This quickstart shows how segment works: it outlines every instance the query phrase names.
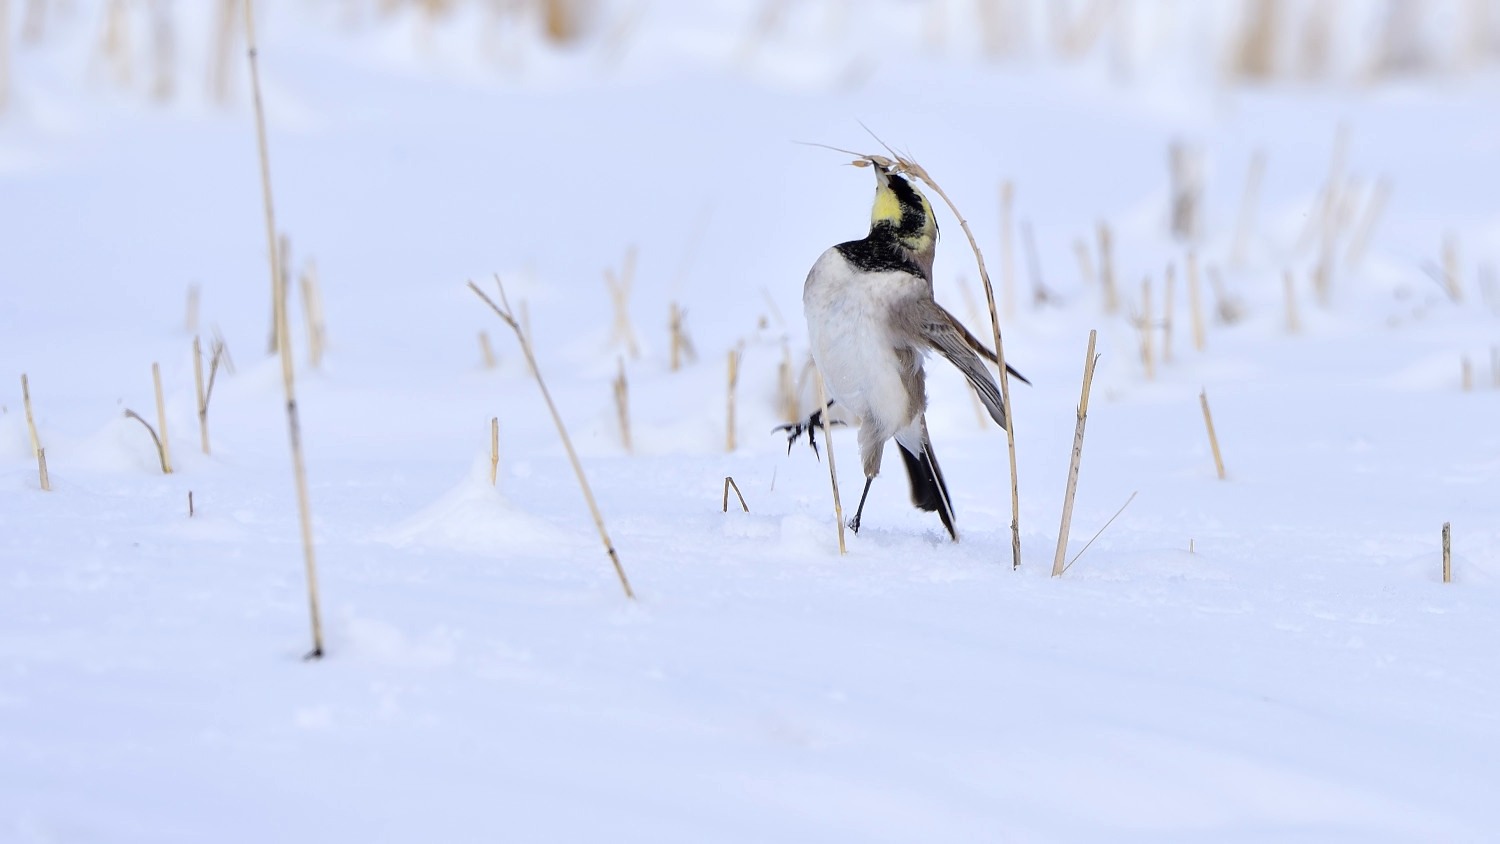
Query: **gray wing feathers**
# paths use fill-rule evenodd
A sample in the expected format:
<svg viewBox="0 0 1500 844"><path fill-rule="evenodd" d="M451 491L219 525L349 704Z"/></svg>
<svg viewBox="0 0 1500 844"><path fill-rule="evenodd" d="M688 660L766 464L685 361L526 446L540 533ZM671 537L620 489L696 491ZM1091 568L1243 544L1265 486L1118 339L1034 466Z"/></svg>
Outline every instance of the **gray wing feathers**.
<svg viewBox="0 0 1500 844"><path fill-rule="evenodd" d="M993 419L1004 429L1008 423L999 388L994 378L972 346L978 344L967 331L953 319L948 312L931 300L910 302L907 315L912 321L906 327L918 337L920 343L936 350L962 372L978 395Z"/></svg>

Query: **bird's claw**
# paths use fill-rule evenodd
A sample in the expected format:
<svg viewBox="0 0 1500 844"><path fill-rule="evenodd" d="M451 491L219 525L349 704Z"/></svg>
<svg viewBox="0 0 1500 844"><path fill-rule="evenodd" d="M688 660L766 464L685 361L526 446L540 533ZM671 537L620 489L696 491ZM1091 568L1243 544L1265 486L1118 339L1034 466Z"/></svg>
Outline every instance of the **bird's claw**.
<svg viewBox="0 0 1500 844"><path fill-rule="evenodd" d="M789 432L787 453L789 455L793 446L805 432L809 443L816 457L820 458L815 436L815 431L819 423L810 418L804 421L777 426L773 431L782 431Z"/></svg>

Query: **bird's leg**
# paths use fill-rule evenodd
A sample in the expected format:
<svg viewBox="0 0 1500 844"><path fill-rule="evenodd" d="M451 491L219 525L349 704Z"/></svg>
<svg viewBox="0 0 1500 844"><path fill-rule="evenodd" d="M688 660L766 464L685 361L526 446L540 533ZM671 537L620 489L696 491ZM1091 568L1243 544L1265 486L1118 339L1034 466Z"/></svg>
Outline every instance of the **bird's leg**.
<svg viewBox="0 0 1500 844"><path fill-rule="evenodd" d="M874 477L869 475L866 480L856 512L852 519L847 524L850 529L857 534L860 528L862 513L863 508Z"/></svg>
<svg viewBox="0 0 1500 844"><path fill-rule="evenodd" d="M795 443L803 434L807 434L809 445L817 456L818 451L815 439L815 430L824 423L824 412L834 405L834 400L829 400L823 409L816 411L803 421L778 426L772 431L785 431L790 432L788 439L788 455ZM833 421L828 424L842 425L843 421Z"/></svg>

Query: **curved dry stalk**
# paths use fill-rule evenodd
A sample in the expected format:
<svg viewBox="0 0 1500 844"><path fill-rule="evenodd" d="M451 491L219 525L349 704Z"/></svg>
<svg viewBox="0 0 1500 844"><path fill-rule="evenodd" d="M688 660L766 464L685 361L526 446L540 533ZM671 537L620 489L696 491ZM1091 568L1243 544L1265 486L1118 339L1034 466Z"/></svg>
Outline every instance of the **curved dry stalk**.
<svg viewBox="0 0 1500 844"><path fill-rule="evenodd" d="M602 516L559 412L550 395L535 360L528 334L513 315L501 281L497 274L496 281L503 309L492 300L471 280L467 284L514 332L555 424L603 543L627 598L634 600L635 596L604 523Z"/></svg>
<svg viewBox="0 0 1500 844"><path fill-rule="evenodd" d="M1057 546L1052 571L1052 576L1060 576L1065 569L1064 558L1070 531L1072 514L1079 474L1091 386L1097 357L1095 352L1097 331L1092 329L1089 335L1080 401L1077 411L1077 420Z"/></svg>
<svg viewBox="0 0 1500 844"><path fill-rule="evenodd" d="M729 500L728 495L732 487L742 507L743 512L748 513L749 509L741 491L737 484L731 476L725 476L723 492L722 511L727 514Z"/></svg>
<svg viewBox="0 0 1500 844"><path fill-rule="evenodd" d="M161 468L164 474L170 474L171 470L160 438L155 428L146 420L134 411L127 408L124 412L124 417L135 419L146 428L152 439L158 455Z"/></svg>
<svg viewBox="0 0 1500 844"><path fill-rule="evenodd" d="M1014 430L1014 414L1010 396L1009 380L993 286L981 251L966 219L946 193L919 163L897 153L877 137L876 138L892 157L851 152L831 147L826 148L857 156L851 164L857 167L879 166L897 170L921 181L935 192L944 202L958 221L973 251L984 287L989 310L1003 403L1006 409L1007 423L1005 427L1010 471L1012 518L1011 526L1012 540L1013 568L1019 568L1021 560L1020 544L1018 478Z"/></svg>

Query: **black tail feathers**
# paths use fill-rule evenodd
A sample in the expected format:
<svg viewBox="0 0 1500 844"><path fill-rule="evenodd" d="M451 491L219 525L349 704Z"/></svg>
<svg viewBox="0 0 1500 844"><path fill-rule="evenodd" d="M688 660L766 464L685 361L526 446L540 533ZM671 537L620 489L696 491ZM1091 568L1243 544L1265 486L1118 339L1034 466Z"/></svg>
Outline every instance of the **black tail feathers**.
<svg viewBox="0 0 1500 844"><path fill-rule="evenodd" d="M921 456L914 455L898 442L899 449L909 478L912 504L921 510L938 513L951 538L957 540L951 502L945 482L933 454L930 443L926 445Z"/></svg>

